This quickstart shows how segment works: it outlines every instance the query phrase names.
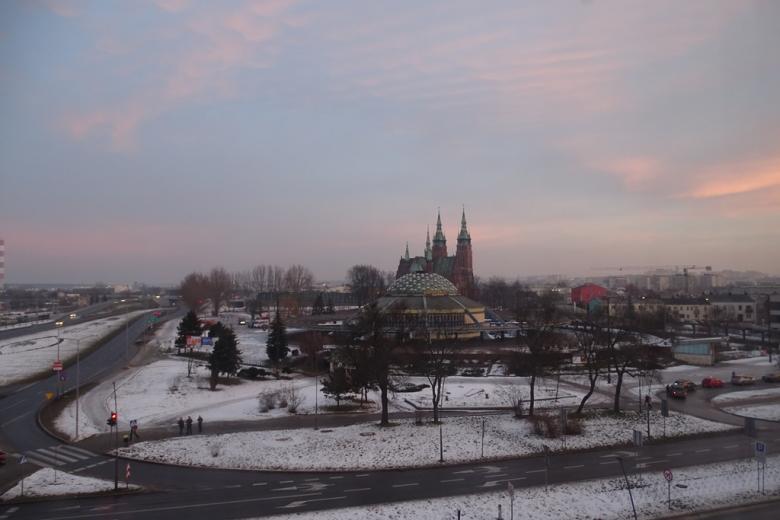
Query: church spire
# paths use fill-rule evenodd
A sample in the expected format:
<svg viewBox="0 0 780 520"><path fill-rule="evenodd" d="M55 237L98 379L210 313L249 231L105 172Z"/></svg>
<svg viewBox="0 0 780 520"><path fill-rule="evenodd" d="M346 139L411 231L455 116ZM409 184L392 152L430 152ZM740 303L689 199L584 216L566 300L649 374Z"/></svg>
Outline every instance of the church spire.
<svg viewBox="0 0 780 520"><path fill-rule="evenodd" d="M405 252L404 259L408 261L410 258L409 247L408 242L407 240Z"/></svg>
<svg viewBox="0 0 780 520"><path fill-rule="evenodd" d="M446 243L446 239L443 232L440 213L440 208L437 211L437 225L435 234L433 240L434 244L441 243Z"/></svg>
<svg viewBox="0 0 780 520"><path fill-rule="evenodd" d="M426 235L426 242L424 254L426 260L431 260L432 258L431 242L430 237L430 232L428 227Z"/></svg>
<svg viewBox="0 0 780 520"><path fill-rule="evenodd" d="M466 240L470 242L470 235L467 228L467 223L465 213L465 205L463 208L460 232L458 236L458 241Z"/></svg>

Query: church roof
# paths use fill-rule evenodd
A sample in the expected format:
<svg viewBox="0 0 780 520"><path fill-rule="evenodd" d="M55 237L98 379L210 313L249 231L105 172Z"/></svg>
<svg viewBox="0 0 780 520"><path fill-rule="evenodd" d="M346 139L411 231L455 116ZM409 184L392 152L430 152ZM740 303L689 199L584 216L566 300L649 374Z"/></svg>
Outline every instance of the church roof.
<svg viewBox="0 0 780 520"><path fill-rule="evenodd" d="M433 273L413 272L399 278L393 282L388 289L388 294L392 296L458 296L458 289L448 280L442 276Z"/></svg>

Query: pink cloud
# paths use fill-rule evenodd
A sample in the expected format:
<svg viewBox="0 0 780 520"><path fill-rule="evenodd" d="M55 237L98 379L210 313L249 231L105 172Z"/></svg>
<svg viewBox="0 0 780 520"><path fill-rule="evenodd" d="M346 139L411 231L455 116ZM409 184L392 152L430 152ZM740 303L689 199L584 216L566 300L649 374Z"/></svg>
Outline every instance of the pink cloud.
<svg viewBox="0 0 780 520"><path fill-rule="evenodd" d="M686 195L693 198L700 199L722 197L759 191L780 186L780 160L746 164L736 164L711 170L699 175L702 180Z"/></svg>

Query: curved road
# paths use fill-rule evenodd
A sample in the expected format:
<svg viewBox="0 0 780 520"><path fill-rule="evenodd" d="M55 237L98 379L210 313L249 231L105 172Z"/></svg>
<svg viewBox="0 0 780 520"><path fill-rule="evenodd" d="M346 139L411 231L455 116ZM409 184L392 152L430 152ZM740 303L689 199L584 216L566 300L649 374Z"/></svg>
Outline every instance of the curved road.
<svg viewBox="0 0 780 520"><path fill-rule="evenodd" d="M693 440L659 442L636 451L627 448L552 455L547 466L543 457L408 470L351 472L285 473L186 468L131 461L132 482L144 485L150 493L82 499L62 499L13 505L0 505L0 516L7 520L24 519L126 518L165 519L185 517L189 520L256 517L274 514L458 495L506 488L508 481L519 487L579 480L620 475L618 456L624 457L628 471L660 472L664 469L747 457L752 455L752 440L740 434L731 433ZM56 381L54 376L20 388L0 401L0 430L6 442L18 452L68 472L110 479L114 478L114 459L60 443L37 427L35 420L37 408L43 403L44 393L52 389ZM125 334L121 334L80 362L84 381L107 376L125 364ZM128 336L130 356L138 350L133 342L146 326L144 319L130 326ZM780 430L773 428L765 433L771 452L780 449ZM120 459L119 467L122 477L128 462Z"/></svg>

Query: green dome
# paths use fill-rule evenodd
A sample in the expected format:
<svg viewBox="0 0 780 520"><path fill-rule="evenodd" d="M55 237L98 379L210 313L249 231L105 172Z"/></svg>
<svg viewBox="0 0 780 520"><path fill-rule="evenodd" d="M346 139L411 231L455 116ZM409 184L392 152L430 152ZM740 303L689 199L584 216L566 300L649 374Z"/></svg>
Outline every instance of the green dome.
<svg viewBox="0 0 780 520"><path fill-rule="evenodd" d="M394 281L388 289L388 295L393 296L458 296L458 289L448 280L442 276L434 273L415 272L403 276Z"/></svg>

